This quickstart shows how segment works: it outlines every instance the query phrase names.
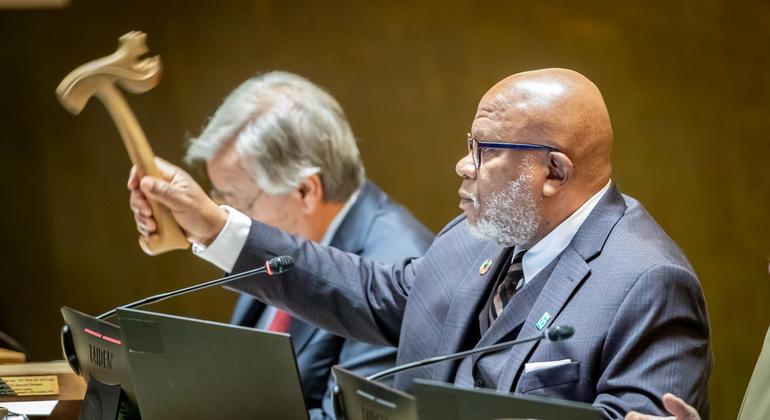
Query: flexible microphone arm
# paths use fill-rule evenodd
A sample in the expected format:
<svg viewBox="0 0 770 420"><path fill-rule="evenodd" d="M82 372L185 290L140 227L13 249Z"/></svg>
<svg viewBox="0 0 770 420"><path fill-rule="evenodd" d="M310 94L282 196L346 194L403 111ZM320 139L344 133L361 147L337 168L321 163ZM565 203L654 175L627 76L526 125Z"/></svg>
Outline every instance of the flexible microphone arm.
<svg viewBox="0 0 770 420"><path fill-rule="evenodd" d="M504 342L488 346L440 356L433 357L400 365L381 371L366 377L366 379L372 381L388 377L402 371L445 361L454 360L475 354L493 352L499 351L519 344L546 339L550 341L559 341L569 339L574 333L574 328L566 325L549 327L538 335L522 339Z"/></svg>
<svg viewBox="0 0 770 420"><path fill-rule="evenodd" d="M285 255L271 258L263 266L236 274L198 284L181 289L152 296L118 307L121 308L133 308L164 300L173 297L206 288L223 284L248 277L258 274L266 273L270 275L280 274L291 269L296 261L294 257ZM98 316L97 319L103 320L116 315L117 307Z"/></svg>

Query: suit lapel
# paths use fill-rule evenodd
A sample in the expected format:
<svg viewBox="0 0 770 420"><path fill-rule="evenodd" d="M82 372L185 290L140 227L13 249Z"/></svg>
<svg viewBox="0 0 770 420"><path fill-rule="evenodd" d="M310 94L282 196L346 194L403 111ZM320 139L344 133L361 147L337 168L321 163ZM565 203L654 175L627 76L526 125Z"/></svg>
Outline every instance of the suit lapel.
<svg viewBox="0 0 770 420"><path fill-rule="evenodd" d="M367 181L362 186L355 203L351 206L349 211L340 224L330 243L331 246L350 253L359 254L363 251L364 243L379 208L382 204L380 198L382 193L375 185Z"/></svg>
<svg viewBox="0 0 770 420"><path fill-rule="evenodd" d="M520 330L518 337L522 338L531 337L537 335L546 329L558 315L567 303L574 292L590 272L590 268L580 256L571 247L567 247L560 257L554 270L539 295ZM529 342L513 348L503 370L498 383L498 389L506 389L510 391L512 382L525 361L538 342Z"/></svg>
<svg viewBox="0 0 770 420"><path fill-rule="evenodd" d="M490 326L486 333L481 338L476 347L480 347L494 344L501 341L515 338L510 336L512 331L516 330L524 321L529 315L533 306L532 302L536 302L539 297L542 287L538 287L539 283L547 281L543 276L547 276L551 271L546 268L544 273L539 274L528 284L515 294L504 310L500 315ZM474 361L480 356L476 354ZM488 314L483 314L483 316L488 316Z"/></svg>
<svg viewBox="0 0 770 420"><path fill-rule="evenodd" d="M458 351L461 347L468 331L473 330L472 322L478 322L478 311L487 297L488 286L496 279L501 267L505 265L505 257L508 253L506 249L494 244L486 243L483 249L478 255L477 259L464 272L460 278L458 288L452 297L436 354L443 355ZM449 363L443 363L434 368L432 379L438 381L452 381L451 377L455 364ZM486 273L481 274L480 267L488 259L492 259L492 265Z"/></svg>
<svg viewBox="0 0 770 420"><path fill-rule="evenodd" d="M587 278L591 271L588 262L600 253L612 229L624 214L626 206L622 196L613 184L591 213L578 231L570 244L561 254L554 269L521 328L518 337L524 338L534 336L552 325L573 294ZM498 390L509 392L524 364L539 342L531 342L516 347L512 350L498 381Z"/></svg>

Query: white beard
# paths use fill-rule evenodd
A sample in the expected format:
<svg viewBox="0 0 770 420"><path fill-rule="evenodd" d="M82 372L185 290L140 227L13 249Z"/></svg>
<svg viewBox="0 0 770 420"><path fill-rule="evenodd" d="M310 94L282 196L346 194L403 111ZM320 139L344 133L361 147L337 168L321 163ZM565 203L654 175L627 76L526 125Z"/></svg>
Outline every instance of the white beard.
<svg viewBox="0 0 770 420"><path fill-rule="evenodd" d="M538 211L536 201L530 183L534 177L534 167L531 162L525 161L522 165L522 174L515 180L510 182L507 189L492 194L482 209L478 199L471 195L474 208L482 210L479 219L476 223L470 223L469 228L472 235L480 239L492 241L504 247L510 247L529 244L540 226L542 219Z"/></svg>

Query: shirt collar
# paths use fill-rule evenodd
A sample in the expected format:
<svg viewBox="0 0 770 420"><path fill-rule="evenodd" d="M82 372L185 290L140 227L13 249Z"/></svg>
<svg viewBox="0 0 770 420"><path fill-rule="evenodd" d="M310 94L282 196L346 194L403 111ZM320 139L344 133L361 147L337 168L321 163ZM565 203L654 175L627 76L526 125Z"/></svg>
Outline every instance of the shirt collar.
<svg viewBox="0 0 770 420"><path fill-rule="evenodd" d="M355 191L353 192L344 205L331 221L326 230L320 244L326 246L330 245L340 225L349 212L355 202L356 202L360 192L360 187Z"/></svg>
<svg viewBox="0 0 770 420"><path fill-rule="evenodd" d="M572 239L600 200L609 189L612 181L610 180L603 188L591 197L579 208L571 215L525 253L522 262L523 273L526 284L532 279L558 256L568 246ZM512 256L514 256L522 249L517 245Z"/></svg>

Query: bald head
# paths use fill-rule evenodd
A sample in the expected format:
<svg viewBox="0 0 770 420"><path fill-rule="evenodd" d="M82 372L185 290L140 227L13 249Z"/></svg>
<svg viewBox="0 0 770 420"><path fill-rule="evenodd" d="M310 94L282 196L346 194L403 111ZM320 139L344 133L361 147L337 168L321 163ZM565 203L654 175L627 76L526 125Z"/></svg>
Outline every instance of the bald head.
<svg viewBox="0 0 770 420"><path fill-rule="evenodd" d="M574 167L573 177L574 185L581 189L593 190L606 184L611 174L610 156L613 137L609 116L600 91L590 80L575 71L564 69L544 69L515 74L500 81L485 94L480 103L473 128L475 137L492 141L499 140L547 145L559 149L571 160Z"/></svg>

